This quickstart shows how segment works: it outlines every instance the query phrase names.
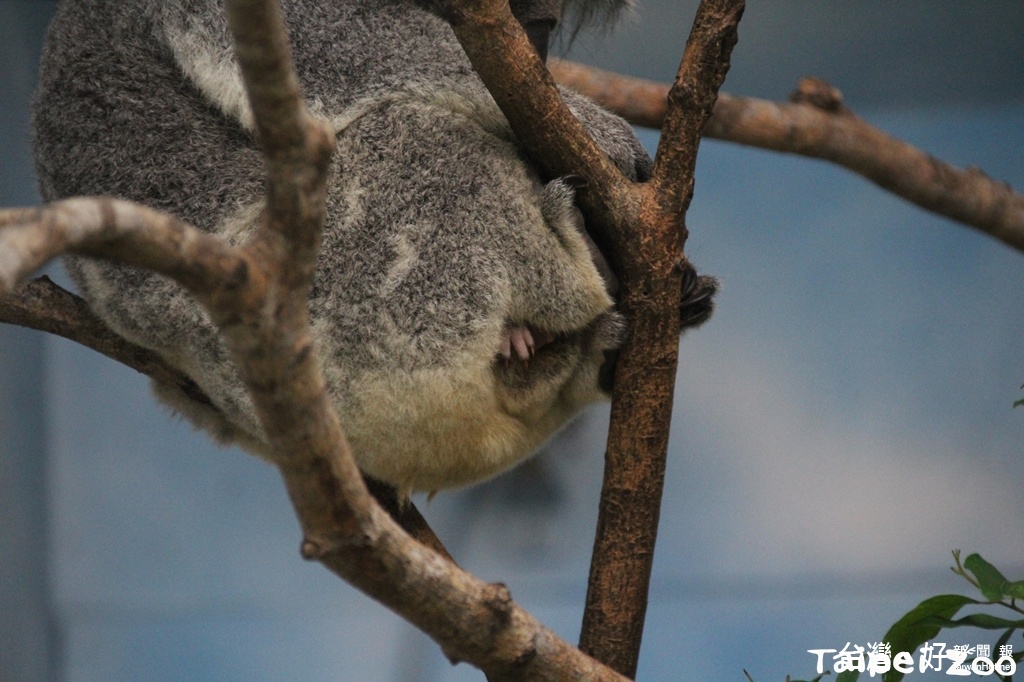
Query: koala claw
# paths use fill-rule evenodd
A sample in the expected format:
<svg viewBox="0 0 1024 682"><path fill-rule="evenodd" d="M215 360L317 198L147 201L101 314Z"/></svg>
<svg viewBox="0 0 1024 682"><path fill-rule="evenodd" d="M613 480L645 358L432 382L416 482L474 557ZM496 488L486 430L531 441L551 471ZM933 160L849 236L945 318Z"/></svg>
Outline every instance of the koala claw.
<svg viewBox="0 0 1024 682"><path fill-rule="evenodd" d="M506 363L510 361L514 350L517 360L527 363L534 354L536 349L533 335L529 328L524 326L512 326L506 328L502 338L499 353Z"/></svg>
<svg viewBox="0 0 1024 682"><path fill-rule="evenodd" d="M699 275L688 261L684 266L680 305L681 325L683 329L700 326L710 318L714 310L714 295L718 292L719 284L717 279L711 276Z"/></svg>
<svg viewBox="0 0 1024 682"><path fill-rule="evenodd" d="M557 335L542 329L531 328L525 325L510 325L505 328L499 348L498 354L507 366L514 359L522 362L525 367L529 367L529 363L539 350L557 340Z"/></svg>
<svg viewBox="0 0 1024 682"><path fill-rule="evenodd" d="M718 292L719 282L714 276L699 275L690 262L682 261L683 273L679 308L681 323L681 331L700 326L710 318L714 310L714 295ZM607 393L611 392L613 386L614 372L619 350L607 350L598 374L598 387Z"/></svg>

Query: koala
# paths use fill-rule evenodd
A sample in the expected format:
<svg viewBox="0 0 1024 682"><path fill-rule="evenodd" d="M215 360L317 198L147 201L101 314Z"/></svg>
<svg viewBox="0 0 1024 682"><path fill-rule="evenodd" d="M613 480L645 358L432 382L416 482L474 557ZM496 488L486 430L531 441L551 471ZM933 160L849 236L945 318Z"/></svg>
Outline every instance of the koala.
<svg viewBox="0 0 1024 682"><path fill-rule="evenodd" d="M297 71L309 112L332 125L338 146L329 170L325 230L309 301L312 331L332 401L364 474L395 487L401 498L487 479L526 458L587 404L606 397L608 367L626 329L614 306L615 281L574 204L579 178L544 178L526 158L499 109L472 69L448 25L432 13L426 0L282 0ZM161 209L237 245L250 238L264 205L264 170L248 104L219 0L61 0L48 34L33 109L34 146L42 194L48 201L75 195L110 195ZM157 397L214 437L267 457L266 438L230 356L205 312L176 283L141 269L83 258L67 258L66 266L93 311L120 336L156 352L192 379L209 400L156 382ZM567 89L563 98L604 152L630 178L644 180L652 163L626 122ZM512 8L542 57L562 12L561 0L513 0ZM691 325L708 317L713 284L690 277ZM580 14L594 10L581 0Z"/></svg>

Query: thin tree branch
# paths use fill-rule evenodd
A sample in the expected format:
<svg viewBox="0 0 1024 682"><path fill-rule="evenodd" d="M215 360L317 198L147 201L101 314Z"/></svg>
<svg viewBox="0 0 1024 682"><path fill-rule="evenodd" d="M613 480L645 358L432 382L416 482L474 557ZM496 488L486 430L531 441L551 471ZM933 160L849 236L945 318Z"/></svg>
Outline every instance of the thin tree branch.
<svg viewBox="0 0 1024 682"><path fill-rule="evenodd" d="M677 361L680 318L671 314L678 307L681 290L680 266L686 237L685 216L693 194L695 165L701 136L729 66L731 51L737 41L737 27L744 8L744 0L703 0L699 6L675 82L668 97L669 107L651 181L643 185L640 222L646 229L638 238L637 246L647 267L623 278L624 291L620 304L631 325L631 333L617 363L602 495L579 648L630 676L635 675L642 638L663 487Z"/></svg>
<svg viewBox="0 0 1024 682"><path fill-rule="evenodd" d="M192 291L205 295L235 287L248 276L246 260L217 239L166 213L125 201L106 198L74 198L52 203L44 207L4 211L0 219L5 248L0 249L0 288L9 291L19 281L55 257L67 252L112 259L127 264L149 269L177 280Z"/></svg>
<svg viewBox="0 0 1024 682"><path fill-rule="evenodd" d="M590 66L577 62L552 57L547 60L547 66L555 81L589 97L634 125L660 130L664 121L668 105L667 97L670 84L624 75ZM719 99L724 98L726 93L720 93Z"/></svg>
<svg viewBox="0 0 1024 682"><path fill-rule="evenodd" d="M705 132L707 137L830 161L861 175L883 188L928 210L981 231L1018 250L1024 252L1024 197L1006 184L990 178L977 168L959 169L877 129L852 113L837 97L839 91L812 80L804 80L791 103L777 103L759 99L721 94ZM557 81L591 97L635 124L660 129L666 112L668 85L624 76L574 63L551 59L548 64Z"/></svg>
<svg viewBox="0 0 1024 682"><path fill-rule="evenodd" d="M744 9L744 3L716 2L702 2L699 6L681 61L676 78L667 96L668 108L661 132L670 142L658 144L651 183L664 208L683 216L692 200L697 151L706 125L712 114L722 84L730 65L731 52L738 40L737 27Z"/></svg>
<svg viewBox="0 0 1024 682"><path fill-rule="evenodd" d="M434 551L454 564L456 563L454 559L429 525L426 520L411 501L400 500L394 487L371 478L364 477L368 489L376 500L388 513L400 527L414 539Z"/></svg>
<svg viewBox="0 0 1024 682"><path fill-rule="evenodd" d="M54 334L81 344L162 383L175 386L187 394L192 400L204 403L215 410L209 399L191 378L168 364L156 353L127 341L110 330L90 309L83 299L55 284L46 276L21 284L5 296L0 296L0 321Z"/></svg>

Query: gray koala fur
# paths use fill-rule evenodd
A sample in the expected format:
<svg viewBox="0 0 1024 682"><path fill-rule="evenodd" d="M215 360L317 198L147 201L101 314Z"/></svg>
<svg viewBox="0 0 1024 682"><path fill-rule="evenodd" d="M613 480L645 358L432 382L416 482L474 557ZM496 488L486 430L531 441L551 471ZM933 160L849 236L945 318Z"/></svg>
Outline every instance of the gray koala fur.
<svg viewBox="0 0 1024 682"><path fill-rule="evenodd" d="M397 487L400 495L466 484L495 475L529 455L587 403L601 399L597 374L606 353L619 345L623 327L593 259L570 182L560 178L545 182L521 152L504 118L473 71L446 23L409 0L284 0L297 71L309 109L337 130L337 151L329 172L326 229L310 300L312 327L331 395L363 472ZM42 191L47 201L75 195L112 195L162 209L237 244L248 237L263 203L263 165L222 12L217 0L62 0L48 35L34 107L36 157ZM74 257L66 265L95 312L122 337L154 350L193 379L214 404L197 402L173 386L155 385L158 397L217 438L266 455L265 439L236 370L204 311L180 287L158 275L119 265ZM567 103L614 162L631 178L648 174L651 161L625 123L574 92L563 91ZM561 0L520 0L517 16L554 23ZM532 358L518 350L531 334L537 347Z"/></svg>

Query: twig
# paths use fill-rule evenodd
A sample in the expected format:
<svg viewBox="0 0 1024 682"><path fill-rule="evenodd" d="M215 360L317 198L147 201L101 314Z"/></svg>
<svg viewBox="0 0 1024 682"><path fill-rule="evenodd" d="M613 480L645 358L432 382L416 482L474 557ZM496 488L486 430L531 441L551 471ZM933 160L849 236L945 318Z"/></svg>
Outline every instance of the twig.
<svg viewBox="0 0 1024 682"><path fill-rule="evenodd" d="M970 226L1024 252L1024 197L1006 184L992 179L976 168L959 169L883 132L858 117L834 98L838 91L830 87L831 96L822 98L798 90L795 102L787 104L721 93L704 134L708 137L766 149L827 160L863 176L879 186L927 210ZM635 124L660 129L666 111L669 86L646 80L628 77L566 61L549 60L549 67L558 81L588 95ZM814 81L804 81L804 89ZM819 81L813 88L823 89Z"/></svg>

